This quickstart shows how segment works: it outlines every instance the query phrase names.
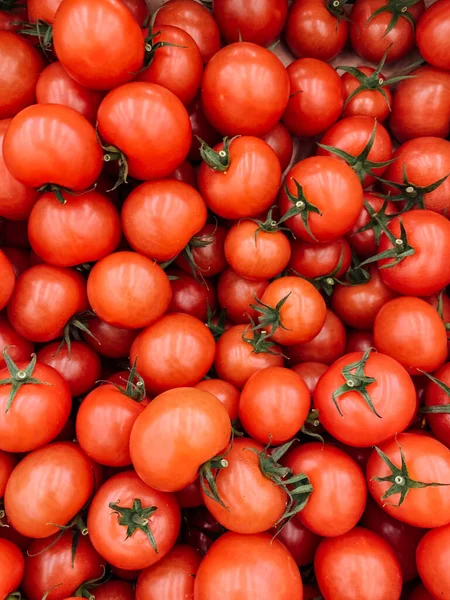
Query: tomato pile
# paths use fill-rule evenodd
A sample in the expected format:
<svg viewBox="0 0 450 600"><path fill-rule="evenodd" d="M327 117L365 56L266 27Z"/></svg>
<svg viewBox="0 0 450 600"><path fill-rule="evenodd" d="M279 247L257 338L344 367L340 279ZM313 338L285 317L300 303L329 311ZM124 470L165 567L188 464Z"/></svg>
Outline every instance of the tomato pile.
<svg viewBox="0 0 450 600"><path fill-rule="evenodd" d="M450 161L450 0L353 0L26 0L0 0L0 600L407 600L450 600Z"/></svg>

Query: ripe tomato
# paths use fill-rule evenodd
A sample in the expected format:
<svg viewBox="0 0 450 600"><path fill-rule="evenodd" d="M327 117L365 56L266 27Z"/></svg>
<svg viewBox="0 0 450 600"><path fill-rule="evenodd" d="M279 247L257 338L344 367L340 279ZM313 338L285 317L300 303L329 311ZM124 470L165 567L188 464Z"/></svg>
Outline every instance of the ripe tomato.
<svg viewBox="0 0 450 600"><path fill-rule="evenodd" d="M450 524L446 526L435 528L425 534L418 547L416 557L418 570L422 581L433 598L439 598L443 600L450 600L450 577L448 568L450 541Z"/></svg>
<svg viewBox="0 0 450 600"><path fill-rule="evenodd" d="M135 600L135 590L131 583L120 580L109 580L94 588L95 594L95 600Z"/></svg>
<svg viewBox="0 0 450 600"><path fill-rule="evenodd" d="M317 59L324 61L330 61L340 53L346 44L348 36L348 22L340 16L339 8L335 8L334 4L328 0L301 0L296 2L291 6L286 24L286 41L292 53L297 57L305 57Z"/></svg>
<svg viewBox="0 0 450 600"><path fill-rule="evenodd" d="M270 51L255 44L247 42L239 42L229 45L219 51L207 64L202 81L202 104L206 117L218 131L227 136L240 135L260 136L268 133L281 118L289 100L289 78L281 61Z"/></svg>
<svg viewBox="0 0 450 600"><path fill-rule="evenodd" d="M15 455L4 451L0 449L0 498L3 498L5 491L7 482L9 478L17 463L17 459Z"/></svg>
<svg viewBox="0 0 450 600"><path fill-rule="evenodd" d="M342 536L322 540L315 555L314 565L316 576L321 592L329 600L359 600L370 594L373 600L399 600L402 588L402 578L401 569L394 552L384 539L367 529L356 527ZM373 573L377 574L376 586L371 585Z"/></svg>
<svg viewBox="0 0 450 600"><path fill-rule="evenodd" d="M149 325L161 317L165 312L170 302L171 296L170 282L161 267L154 262L138 253L123 251L106 256L93 267L89 274L87 286L87 291L90 305L99 317L105 321L117 327L134 328L141 328ZM111 285L114 285L114 293L111 297Z"/></svg>
<svg viewBox="0 0 450 600"><path fill-rule="evenodd" d="M2 566L2 570L0 576L0 598L6 598L19 587L23 576L24 568L24 558L22 553L18 547L10 541L0 538L0 559Z"/></svg>
<svg viewBox="0 0 450 600"><path fill-rule="evenodd" d="M291 369L301 377L307 386L310 393L312 395L322 374L328 369L328 365L318 362L312 361L300 363L291 367Z"/></svg>
<svg viewBox="0 0 450 600"><path fill-rule="evenodd" d="M293 140L287 128L279 121L267 134L261 137L275 152L280 162L281 170L283 173L287 168L291 162L293 151Z"/></svg>
<svg viewBox="0 0 450 600"><path fill-rule="evenodd" d="M0 51L3 66L0 76L0 119L13 117L23 109L34 103L36 99L36 84L40 73L44 67L44 62L38 52L27 43L22 37L11 31L0 31Z"/></svg>
<svg viewBox="0 0 450 600"><path fill-rule="evenodd" d="M146 18L148 15L148 9L145 0L121 0L125 4L132 14L139 26L142 27Z"/></svg>
<svg viewBox="0 0 450 600"><path fill-rule="evenodd" d="M144 44L140 27L124 3L119 0L64 0L56 14L53 29L53 37L54 49L61 64L71 77L85 87L96 90L109 90L133 79L137 71L141 68L144 56ZM108 61L103 60L108 55ZM114 39L114 44L109 43Z"/></svg>
<svg viewBox="0 0 450 600"><path fill-rule="evenodd" d="M177 257L176 264L186 272L191 273L193 268L201 275L211 277L220 273L226 268L228 264L225 255L224 247L227 231L223 226L207 224L203 227L193 236L189 242L189 246L190 256L188 261L187 252L183 253Z"/></svg>
<svg viewBox="0 0 450 600"><path fill-rule="evenodd" d="M167 179L174 179L190 185L195 188L197 188L197 176L196 171L192 164L185 159L169 176L168 174Z"/></svg>
<svg viewBox="0 0 450 600"><path fill-rule="evenodd" d="M332 445L319 443L305 443L290 451L282 462L291 469L294 475L303 474L307 476L313 488L313 491L304 507L296 516L308 529L321 536L332 537L341 535L351 530L359 521L363 513L366 502L367 492L364 476L361 470L354 460L341 450ZM339 503L334 499L340 498Z"/></svg>
<svg viewBox="0 0 450 600"><path fill-rule="evenodd" d="M292 555L298 566L303 567L313 563L315 553L321 538L312 532L299 521L296 517L287 521L277 533L276 529L272 530L276 535L277 539L282 542ZM310 599L314 600L315 594ZM304 592L306 591L305 587Z"/></svg>
<svg viewBox="0 0 450 600"><path fill-rule="evenodd" d="M402 296L388 302L380 309L375 320L373 331L375 345L378 350L396 359L411 373L417 375L419 370L432 372L439 368L445 361L447 357L447 337L445 327L436 310L423 300L415 297Z"/></svg>
<svg viewBox="0 0 450 600"><path fill-rule="evenodd" d="M333 68L323 61L312 58L301 58L290 64L287 70L290 83L290 94L288 103L282 119L291 134L300 137L311 137L323 133L337 121L343 109L344 97L341 79Z"/></svg>
<svg viewBox="0 0 450 600"><path fill-rule="evenodd" d="M94 485L93 469L89 460L76 444L67 442L57 442L35 450L27 455L15 468L8 481L4 498L5 508L12 526L24 535L35 538L45 538L60 530L57 525L64 526L79 512L91 496ZM33 504L28 501L32 496Z"/></svg>
<svg viewBox="0 0 450 600"><path fill-rule="evenodd" d="M314 393L314 407L319 411L321 423L329 433L339 440L351 446L372 446L390 438L398 432L404 431L411 421L417 409L416 393L412 380L404 368L395 360L389 356L377 352L367 353L355 352L344 356L332 365L320 379Z"/></svg>
<svg viewBox="0 0 450 600"><path fill-rule="evenodd" d="M361 82L350 72L347 71L342 74L341 79L346 103L343 112L343 117L360 116L370 117L382 123L390 114L392 103L392 93L388 85L385 85L386 78L382 73L378 73L378 86L374 89L362 89L355 93L361 87ZM375 72L374 68L366 66L357 66L356 69L365 77L370 78ZM352 98L348 98L353 94Z"/></svg>
<svg viewBox="0 0 450 600"><path fill-rule="evenodd" d="M446 393L445 386L450 386L450 363L446 363L437 371L432 376L444 384L444 389L431 380L426 384L425 399L426 420L436 438L449 448L450 446L450 412L446 412L450 403L450 396Z"/></svg>
<svg viewBox="0 0 450 600"><path fill-rule="evenodd" d="M59 7L61 0L28 0L27 5L28 16L31 23L39 20L44 21L49 24L53 24L56 12Z"/></svg>
<svg viewBox="0 0 450 600"><path fill-rule="evenodd" d="M63 205L52 192L41 195L32 209L28 224L28 232L31 245L35 253L47 263L63 267L67 267L98 260L112 253L118 247L121 237L120 218L117 210L113 203L104 196L94 191L89 191L79 196L63 195L67 203ZM53 223L58 223L58 228L53 227Z"/></svg>
<svg viewBox="0 0 450 600"><path fill-rule="evenodd" d="M373 220L371 213L383 215L392 215L398 212L398 208L396 207L394 202L387 201L369 192L364 192L364 204L359 216L350 230L347 235L348 242L360 258L368 258L376 254L379 240L382 230L376 221ZM367 229L360 231L367 226Z"/></svg>
<svg viewBox="0 0 450 600"><path fill-rule="evenodd" d="M105 568L105 563L93 547L88 536L79 536L76 552L72 559L72 531L68 530L61 535L57 533L49 538L34 540L29 547L25 562L25 571L22 586L24 592L29 600L40 600L48 592L47 600L63 600L76 591L83 582L101 577Z"/></svg>
<svg viewBox="0 0 450 600"><path fill-rule="evenodd" d="M139 331L115 327L96 317L89 321L89 330L92 335L83 332L83 339L89 345L99 354L111 358L119 358L128 356L132 344Z"/></svg>
<svg viewBox="0 0 450 600"><path fill-rule="evenodd" d="M187 599L193 598L195 577L199 566L201 562L201 556L199 552L189 546L180 544L173 547L171 551L163 558L158 563L147 568L142 571L139 577L136 588L136 600L160 600L164 595L176 597L178 595Z"/></svg>
<svg viewBox="0 0 450 600"><path fill-rule="evenodd" d="M427 9L421 17L417 26L416 35L417 45L425 61L435 67L449 70L450 66L449 55L450 49L448 36L450 32L450 4L449 0L440 0L427 8Z"/></svg>
<svg viewBox="0 0 450 600"><path fill-rule="evenodd" d="M281 542L266 533L250 535L237 534L229 532L221 536L211 547L200 566L195 579L194 600L222 600L224 591L227 590L229 600L245 597L246 600L303 600L301 575L292 556Z"/></svg>
<svg viewBox="0 0 450 600"><path fill-rule="evenodd" d="M3 142L3 155L6 166L13 176L25 185L37 188L50 185L52 191L55 185L78 192L83 191L91 186L99 176L103 165L102 150L97 140L95 129L80 113L67 106L52 104L39 104L27 107L13 118L5 134Z"/></svg>
<svg viewBox="0 0 450 600"><path fill-rule="evenodd" d="M163 180L143 183L134 189L125 200L122 211L122 225L125 236L132 247L138 252L158 261L164 261L172 259L188 244L189 240L205 226L207 212L205 204L199 193L191 186L185 183L172 180Z"/></svg>
<svg viewBox="0 0 450 600"><path fill-rule="evenodd" d="M208 317L208 311L214 314L217 302L214 282L204 279L203 281L178 269L170 269L166 272L171 279L170 283L172 291L172 298L167 311L169 313L183 313L191 315L202 321L206 321Z"/></svg>
<svg viewBox="0 0 450 600"><path fill-rule="evenodd" d="M361 184L355 172L343 162L331 157L316 156L308 158L297 163L290 169L286 177L284 188L280 191L279 200L279 208L283 219L296 237L306 241L327 242L335 240L341 237L351 229L361 211L363 204L363 192Z"/></svg>
<svg viewBox="0 0 450 600"><path fill-rule="evenodd" d="M180 509L174 495L153 489L140 480L135 471L125 471L112 477L99 488L90 505L87 524L91 541L98 552L110 563L119 568L130 569L143 569L153 564L165 556L173 546L178 536L181 523Z"/></svg>
<svg viewBox="0 0 450 600"><path fill-rule="evenodd" d="M442 526L450 522L450 454L450 450L431 436L421 433L404 433L386 442L372 452L367 465L367 480L370 493L378 504L391 516L400 521L417 527L430 528ZM418 481L422 485L416 485Z"/></svg>
<svg viewBox="0 0 450 600"><path fill-rule="evenodd" d="M238 418L238 411L240 392L237 388L228 382L217 379L205 379L197 384L195 388L211 393L218 398L220 402L224 405L228 412L231 420L234 420Z"/></svg>
<svg viewBox="0 0 450 600"><path fill-rule="evenodd" d="M212 147L220 142L221 136L212 126L206 118L202 106L200 94L198 95L188 108L189 117L192 129L192 135L190 151L188 156L189 160L193 160L197 161L201 160L200 150L201 142L196 138L198 137Z"/></svg>
<svg viewBox="0 0 450 600"><path fill-rule="evenodd" d="M28 340L38 342L47 342L63 335L64 328L73 315L87 310L88 306L85 281L82 275L74 270L43 264L38 264L25 271L17 280L14 291L8 306L8 320L16 331Z"/></svg>
<svg viewBox="0 0 450 600"><path fill-rule="evenodd" d="M13 268L16 277L26 270L30 267L30 252L26 250L21 248L17 248L9 246L2 246L2 250L3 252L9 260Z"/></svg>
<svg viewBox="0 0 450 600"><path fill-rule="evenodd" d="M137 358L137 370L143 378L148 392L157 394L173 388L195 385L203 378L211 367L214 360L215 350L215 342L213 336L205 324L194 317L180 313L175 313L163 317L142 331L133 342L130 352L130 360L132 365Z"/></svg>
<svg viewBox="0 0 450 600"><path fill-rule="evenodd" d="M338 279L344 275L350 266L351 262L351 250L347 241L343 238L339 238L330 242L317 243L298 240L291 241L292 254L289 264L290 269L300 276L309 279L318 279L327 276Z"/></svg>
<svg viewBox="0 0 450 600"><path fill-rule="evenodd" d="M229 268L222 272L218 280L217 287L218 300L221 307L226 309L226 316L235 323L249 323L250 318L256 320L258 316L257 311L249 306L255 302L255 298L261 298L269 283L268 281L250 281L240 276Z"/></svg>
<svg viewBox="0 0 450 600"><path fill-rule="evenodd" d="M5 254L0 249L0 276L2 283L0 290L0 310L6 306L10 300L14 290L15 289L16 279L13 267L11 263Z"/></svg>
<svg viewBox="0 0 450 600"><path fill-rule="evenodd" d="M198 183L200 191L208 207L216 214L227 219L237 219L256 216L268 209L274 203L279 189L281 178L281 170L280 163L275 153L268 144L258 138L251 136L243 136L221 143L206 152L212 156L213 163L208 157L208 162L202 162L198 174ZM217 167L217 160L226 162ZM225 156L220 155L225 152Z"/></svg>

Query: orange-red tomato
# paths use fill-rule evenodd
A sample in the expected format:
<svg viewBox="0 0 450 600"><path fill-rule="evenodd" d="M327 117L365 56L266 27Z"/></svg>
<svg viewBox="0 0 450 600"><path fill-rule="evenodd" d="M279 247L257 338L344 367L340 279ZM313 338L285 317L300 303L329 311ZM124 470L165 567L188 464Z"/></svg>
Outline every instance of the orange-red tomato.
<svg viewBox="0 0 450 600"><path fill-rule="evenodd" d="M201 381L195 386L196 388L210 393L217 397L227 410L231 419L234 420L238 418L238 411L240 392L234 385L225 381L218 379L206 379Z"/></svg>
<svg viewBox="0 0 450 600"><path fill-rule="evenodd" d="M7 598L11 592L16 591L20 584L23 576L24 568L24 558L22 553L16 545L9 541L4 539L0 539L0 559L2 566L2 570L0 574L0 597Z"/></svg>
<svg viewBox="0 0 450 600"><path fill-rule="evenodd" d="M425 534L418 547L416 557L420 577L426 588L433 595L429 598L439 598L443 600L448 600L450 597L450 576L448 566L450 542L450 524L446 526L435 528Z"/></svg>

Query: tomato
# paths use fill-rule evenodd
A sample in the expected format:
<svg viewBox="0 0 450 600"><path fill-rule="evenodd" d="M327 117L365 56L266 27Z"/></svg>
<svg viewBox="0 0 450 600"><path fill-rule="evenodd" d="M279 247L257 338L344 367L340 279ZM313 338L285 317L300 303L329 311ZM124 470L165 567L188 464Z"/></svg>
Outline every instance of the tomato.
<svg viewBox="0 0 450 600"><path fill-rule="evenodd" d="M390 123L391 131L400 143L416 137L433 136L445 138L449 135L450 123L450 75L447 71L443 71L426 65L410 73L413 77L400 82L394 94ZM426 114L421 110L423 106L428 106ZM427 114L433 114L433 119L428 118Z"/></svg>
<svg viewBox="0 0 450 600"><path fill-rule="evenodd" d="M132 14L139 26L143 26L145 20L148 15L148 9L145 0L121 0L125 4Z"/></svg>
<svg viewBox="0 0 450 600"><path fill-rule="evenodd" d="M358 177L348 165L332 157L317 156L308 158L297 163L290 169L286 177L284 188L280 191L279 200L280 213L295 236L306 241L329 242L340 238L351 229L361 211L363 204L363 191Z"/></svg>
<svg viewBox="0 0 450 600"><path fill-rule="evenodd" d="M411 421L417 409L415 388L410 377L404 368L394 358L378 352L367 353L355 352L344 356L332 365L320 379L314 393L314 407L319 410L321 424L335 438L351 446L372 446L391 438L398 432L404 431Z"/></svg>
<svg viewBox="0 0 450 600"><path fill-rule="evenodd" d="M5 254L0 250L0 274L2 282L2 285L0 289L0 310L6 306L10 300L14 290L15 289L16 279L13 267L11 263Z"/></svg>
<svg viewBox="0 0 450 600"><path fill-rule="evenodd" d="M49 24L52 24L54 21L55 15L58 8L61 3L61 0L28 0L27 5L28 16L31 23L39 20L44 21Z"/></svg>
<svg viewBox="0 0 450 600"><path fill-rule="evenodd" d="M240 395L240 391L234 386L228 382L217 379L206 379L196 384L196 388L210 393L217 397L227 410L231 419L234 420L238 418L238 408Z"/></svg>
<svg viewBox="0 0 450 600"><path fill-rule="evenodd" d="M432 595L428 592L423 584L418 584L414 589L411 595L407 596L408 600L435 600L435 597L431 596Z"/></svg>
<svg viewBox="0 0 450 600"><path fill-rule="evenodd" d="M325 323L319 332L313 339L308 342L293 345L286 349L287 353L292 364L305 361L319 361L330 365L344 354L346 345L346 332L342 322L331 310L327 309Z"/></svg>
<svg viewBox="0 0 450 600"><path fill-rule="evenodd" d="M57 442L35 450L27 455L14 470L8 481L4 499L6 512L13 527L24 535L35 538L43 538L59 531L58 525L64 526L76 515L89 499L94 487L93 471L89 460L75 444L66 442ZM33 504L28 503L32 496Z"/></svg>
<svg viewBox="0 0 450 600"><path fill-rule="evenodd" d="M261 137L275 152L280 162L281 170L283 173L287 168L291 162L293 151L293 140L287 128L279 121L268 133Z"/></svg>
<svg viewBox="0 0 450 600"><path fill-rule="evenodd" d="M5 491L7 482L9 478L17 463L17 460L14 454L10 453L0 450L0 498L3 498Z"/></svg>
<svg viewBox="0 0 450 600"><path fill-rule="evenodd" d="M371 118L363 116L351 116L339 121L324 134L316 155L333 155L344 160L352 167L358 176L364 188L374 184L376 177L381 177L388 167L392 154L392 144L389 134L382 124ZM324 148L324 145L335 148L348 155L346 159L342 156ZM363 153L370 147L367 157ZM357 160L361 156L365 157Z"/></svg>
<svg viewBox="0 0 450 600"><path fill-rule="evenodd" d="M119 580L109 580L94 588L95 594L95 600L135 600L135 592L133 586L127 582Z"/></svg>
<svg viewBox="0 0 450 600"><path fill-rule="evenodd" d="M3 246L2 250L11 263L16 277L26 270L30 267L30 253L24 249L7 246Z"/></svg>
<svg viewBox="0 0 450 600"><path fill-rule="evenodd" d="M197 137L206 142L210 146L214 146L220 142L221 136L212 126L206 118L202 106L200 94L188 108L189 117L192 129L192 134L191 145L188 156L189 160L193 160L197 161L201 160L200 149L201 143L197 138Z"/></svg>
<svg viewBox="0 0 450 600"><path fill-rule="evenodd" d="M169 553L156 564L145 569L140 574L136 588L136 600L158 600L165 596L175 598L177 595L186 599L193 599L195 576L201 561L201 557L199 553L189 546L180 544L173 547Z"/></svg>
<svg viewBox="0 0 450 600"><path fill-rule="evenodd" d="M313 394L316 387L318 381L323 373L328 369L328 365L318 362L312 361L307 362L302 362L298 364L291 367L291 369L301 377L307 386L310 394Z"/></svg>
<svg viewBox="0 0 450 600"><path fill-rule="evenodd" d="M250 42L237 42L222 49L212 58L206 66L202 82L202 99L203 109L207 118L218 131L227 136L240 135L260 136L269 132L281 118L289 100L289 79L285 69L278 57L268 50Z"/></svg>
<svg viewBox="0 0 450 600"><path fill-rule="evenodd" d="M345 103L343 113L343 117L360 116L370 117L380 122L384 122L389 115L391 110L393 96L388 84L389 82L383 74L374 68L362 65L356 67L357 73L346 71L342 74L341 79L344 91ZM374 88L373 84L369 87L361 87L362 82L367 83L377 76L378 80ZM359 75L359 79L354 75Z"/></svg>
<svg viewBox="0 0 450 600"><path fill-rule="evenodd" d="M97 353L110 358L119 358L128 356L132 343L137 335L138 331L122 328L115 327L96 317L89 321L89 330L92 335L83 332L83 340L94 349Z"/></svg>
<svg viewBox="0 0 450 600"><path fill-rule="evenodd" d="M197 176L196 171L192 164L185 159L166 179L174 179L190 185L195 188L197 188Z"/></svg>
<svg viewBox="0 0 450 600"><path fill-rule="evenodd" d="M264 369L253 374L246 383L241 394L239 404L239 418L244 428L252 438L263 444L280 445L292 439L303 425L308 415L310 407L310 394L305 382L293 371L280 367L273 367Z"/></svg>
<svg viewBox="0 0 450 600"><path fill-rule="evenodd" d="M385 539L394 551L400 564L402 570L403 582L413 581L418 575L415 558L417 547L425 532L421 529L410 526L390 516L370 498L361 521L362 526L376 533Z"/></svg>
<svg viewBox="0 0 450 600"><path fill-rule="evenodd" d="M222 600L225 589L228 600L238 600L244 597L249 600L302 600L303 596L301 577L292 555L287 551L283 544L269 534L244 535L229 532L220 537L212 546L200 565L195 581L194 596L195 600Z"/></svg>
<svg viewBox="0 0 450 600"><path fill-rule="evenodd" d="M17 3L13 2L6 2L4 6L0 12L0 30L5 31L16 31L21 27L16 23L19 21L28 21L27 7L22 5L17 6Z"/></svg>
<svg viewBox="0 0 450 600"><path fill-rule="evenodd" d="M0 575L0 597L5 598L19 587L23 576L24 568L24 558L21 551L16 545L9 541L4 539L0 539L0 558L2 566L2 571Z"/></svg>
<svg viewBox="0 0 450 600"><path fill-rule="evenodd" d="M450 382L450 363L447 363L432 375L444 385L444 389L430 378L426 386L425 399L426 420L436 438L448 447L450 447L450 409L447 408L450 403L450 397L447 393L445 386L449 386Z"/></svg>
<svg viewBox="0 0 450 600"><path fill-rule="evenodd" d="M197 45L190 35L182 29L168 25L154 26L150 43L152 59L150 65L138 75L137 80L158 84L174 93L185 105L189 105L194 99L199 90L203 71L203 60Z"/></svg>
<svg viewBox="0 0 450 600"><path fill-rule="evenodd" d="M281 273L286 267L289 261L291 253L291 248L289 240L286 235L270 222L263 223L250 220L240 220L228 231L225 241L225 255L230 266L239 276L252 280L265 280L270 279Z"/></svg>
<svg viewBox="0 0 450 600"><path fill-rule="evenodd" d="M213 543L220 535L224 533L224 529L203 505L195 510L185 513L185 522L186 526L183 537L184 541L196 550L203 556L209 549ZM197 486L200 488L200 484Z"/></svg>
<svg viewBox="0 0 450 600"><path fill-rule="evenodd" d="M366 60L377 63L382 59L383 55L387 51L386 62L394 62L406 56L413 48L415 44L414 27L415 22L424 10L424 3L420 0L413 3L400 3L392 6L385 0L356 0L351 14L350 33L350 41L355 52ZM407 10L402 10L405 5Z"/></svg>
<svg viewBox="0 0 450 600"><path fill-rule="evenodd" d="M244 278L235 273L232 269L229 268L222 272L218 280L217 289L218 299L220 306L226 309L227 317L231 319L234 323L248 323L250 318L256 320L258 316L257 311L249 306L255 303L255 298L261 298L269 283L268 281L251 281Z"/></svg>
<svg viewBox="0 0 450 600"><path fill-rule="evenodd" d="M376 317L381 307L398 295L384 283L382 272L372 265L369 270L370 276L369 280L360 284L348 285L342 285L338 284L335 286L332 298L332 307L338 316L347 325L357 329L372 329Z"/></svg>
<svg viewBox="0 0 450 600"><path fill-rule="evenodd" d="M195 277L177 269L170 269L167 273L170 278L175 278L170 281L172 292L172 298L167 311L169 313L183 313L191 315L205 322L208 317L208 310L214 313L217 303L214 283L205 279L202 282L198 276L198 281Z"/></svg>
<svg viewBox="0 0 450 600"><path fill-rule="evenodd" d="M28 229L30 242L34 252L47 263L63 267L67 267L98 260L112 253L118 247L121 237L120 218L117 210L112 202L104 196L94 191L89 191L81 195L75 196L63 194L66 204L61 204L54 194L50 192L42 195L33 207L29 218ZM54 223L58 223L58 227L54 228Z"/></svg>
<svg viewBox="0 0 450 600"><path fill-rule="evenodd" d="M416 35L417 45L424 60L432 66L448 70L450 66L448 55L450 48L448 41L448 37L450 32L450 2L447 0L440 0L428 8L421 17L417 26Z"/></svg>
<svg viewBox="0 0 450 600"><path fill-rule="evenodd" d="M61 336L66 325L72 316L87 310L88 306L85 281L81 274L73 270L44 264L40 264L32 267L19 276L12 296L8 306L8 320L15 330L22 336L31 341L40 342L47 342Z"/></svg>
<svg viewBox="0 0 450 600"><path fill-rule="evenodd" d="M314 555L321 538L312 532L300 522L296 517L289 520L283 525L279 531L273 530L278 540L283 543L292 555L298 566L302 567L313 564ZM303 592L306 592L305 587ZM315 598L312 595L311 599Z"/></svg>
<svg viewBox="0 0 450 600"><path fill-rule="evenodd" d="M358 331L351 331L347 332L347 346L346 351L347 353L354 352L363 352L370 348L375 348L372 331L365 331L362 330Z"/></svg>
<svg viewBox="0 0 450 600"><path fill-rule="evenodd" d="M286 41L292 53L297 57L305 57L329 61L338 55L343 49L346 44L348 36L348 22L341 15L339 9L334 6L332 2L325 0L301 0L294 3L290 9L286 25Z"/></svg>
<svg viewBox="0 0 450 600"><path fill-rule="evenodd" d="M101 577L105 567L104 561L95 550L87 536L79 536L75 557L72 560L72 531L68 530L61 535L57 534L45 539L34 540L29 547L25 562L25 571L22 586L24 592L29 600L41 600L44 594L48 592L47 600L63 600L73 593L84 581Z"/></svg>
<svg viewBox="0 0 450 600"><path fill-rule="evenodd" d="M194 508L199 507L203 505L203 500L200 489L200 482L198 478L196 480L178 492L176 492L176 496L181 508Z"/></svg>
<svg viewBox="0 0 450 600"><path fill-rule="evenodd" d="M347 235L348 241L358 256L364 259L376 254L380 236L382 232L380 225L370 216L372 212L380 216L387 215L392 215L398 212L398 208L396 207L394 202L387 201L369 192L364 192L364 204L359 216L350 230ZM366 227L368 229L361 230Z"/></svg>
<svg viewBox="0 0 450 600"><path fill-rule="evenodd" d="M448 569L449 550L450 544L450 524L446 526L435 528L425 534L418 547L416 556L419 573L424 584L433 597L448 600L450 599L450 577Z"/></svg>
<svg viewBox="0 0 450 600"><path fill-rule="evenodd" d="M321 592L329 600L359 600L369 595L374 600L398 600L400 596L402 587L402 576L400 566L394 552L383 538L368 530L361 527L357 527L341 536L322 540L315 555L314 565L316 576ZM372 584L374 572L377 575L376 586Z"/></svg>
<svg viewBox="0 0 450 600"><path fill-rule="evenodd" d="M367 465L367 478L369 490L376 502L391 516L400 521L416 527L429 528L442 526L450 522L450 450L435 439L421 433L404 433L382 444L378 450L373 450ZM423 485L417 486L417 481ZM383 482L379 478L386 478Z"/></svg>
<svg viewBox="0 0 450 600"><path fill-rule="evenodd" d="M0 51L3 61L3 66L0 78L0 119L13 117L23 109L34 103L36 99L36 83L44 66L44 62L38 52L27 43L23 38L11 31L0 31Z"/></svg>
<svg viewBox="0 0 450 600"><path fill-rule="evenodd" d="M3 144L3 155L6 166L13 176L25 185L38 188L49 185L52 191L56 185L79 192L89 188L96 180L102 169L102 151L97 139L94 127L79 113L70 107L51 104L38 104L26 108L13 118L5 134Z"/></svg>
<svg viewBox="0 0 450 600"><path fill-rule="evenodd" d="M299 240L293 240L291 243L292 253L289 265L290 269L300 276L309 279L317 279L327 276L334 277L338 279L344 275L350 266L351 262L351 250L347 241L343 238L339 238L330 242L317 243Z"/></svg>
<svg viewBox="0 0 450 600"><path fill-rule="evenodd" d="M200 191L208 207L216 214L227 219L237 219L256 216L268 209L274 203L279 189L281 178L281 170L280 163L274 151L265 142L258 138L250 136L242 136L219 144L212 149L207 148L208 156L207 162L202 162L198 174L198 182ZM225 153L224 157L219 153Z"/></svg>
<svg viewBox="0 0 450 600"><path fill-rule="evenodd" d="M188 244L190 254L188 258L187 251L178 256L175 263L186 272L191 273L194 269L197 274L210 277L221 273L228 265L225 255L224 247L227 231L224 227L207 223L191 239Z"/></svg>
<svg viewBox="0 0 450 600"><path fill-rule="evenodd" d="M373 331L375 345L378 350L396 359L411 373L417 375L419 369L429 372L433 372L443 364L447 357L447 339L445 327L436 310L423 300L418 298L403 296L387 302L380 310L375 320Z"/></svg>
<svg viewBox="0 0 450 600"><path fill-rule="evenodd" d="M205 226L207 214L205 203L199 193L191 186L185 183L172 180L160 180L162 181L147 182L136 187L126 199L122 211L122 225L125 236L132 247L138 252L159 261L164 261L172 259L188 244L189 240Z"/></svg>
<svg viewBox="0 0 450 600"><path fill-rule="evenodd" d="M174 544L178 536L181 522L180 509L174 495L153 489L140 480L135 471L126 471L111 477L98 491L90 504L87 523L91 541L98 552L110 563L120 568L131 569L140 569L150 566L165 556Z"/></svg>
<svg viewBox="0 0 450 600"><path fill-rule="evenodd" d="M290 64L287 70L290 83L290 95L288 104L282 118L283 122L292 134L299 137L312 137L325 131L338 120L343 108L344 98L341 80L335 70L328 64L315 58L301 58Z"/></svg>
<svg viewBox="0 0 450 600"><path fill-rule="evenodd" d="M215 357L215 344L213 336L205 324L194 317L180 313L165 315L153 324L143 330L135 339L130 350L130 360L132 365L137 358L137 370L143 378L148 392L157 394L173 388L195 385L203 378L211 367Z"/></svg>
<svg viewBox="0 0 450 600"><path fill-rule="evenodd" d="M177 27L187 32L193 39L196 43L205 62L208 62L213 55L220 49L220 33L216 21L205 7L193 0L171 0L158 10L154 24L157 29L163 25L169 25Z"/></svg>

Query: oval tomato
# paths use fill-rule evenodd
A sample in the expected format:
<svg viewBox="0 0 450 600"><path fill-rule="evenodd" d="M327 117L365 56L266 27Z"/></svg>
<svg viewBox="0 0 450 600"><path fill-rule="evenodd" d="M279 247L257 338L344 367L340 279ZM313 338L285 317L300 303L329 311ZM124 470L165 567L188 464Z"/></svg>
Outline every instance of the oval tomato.
<svg viewBox="0 0 450 600"><path fill-rule="evenodd" d="M446 600L450 600L450 577L448 567L450 540L450 524L446 526L435 528L425 534L418 547L416 557L419 574L423 583L434 598L439 598Z"/></svg>
<svg viewBox="0 0 450 600"><path fill-rule="evenodd" d="M416 39L419 50L425 61L435 67L450 70L450 64L449 58L450 48L449 42L450 26L450 4L449 0L441 0L428 7L421 17L417 26L416 35Z"/></svg>
<svg viewBox="0 0 450 600"><path fill-rule="evenodd" d="M2 566L2 571L0 575L0 597L7 598L11 592L16 591L20 584L23 576L24 568L24 558L22 553L16 545L9 541L4 539L0 539L0 559Z"/></svg>

